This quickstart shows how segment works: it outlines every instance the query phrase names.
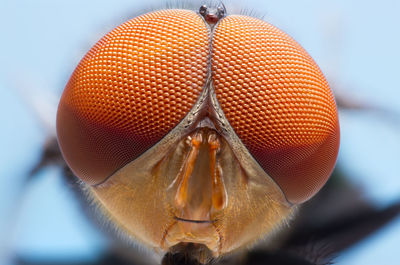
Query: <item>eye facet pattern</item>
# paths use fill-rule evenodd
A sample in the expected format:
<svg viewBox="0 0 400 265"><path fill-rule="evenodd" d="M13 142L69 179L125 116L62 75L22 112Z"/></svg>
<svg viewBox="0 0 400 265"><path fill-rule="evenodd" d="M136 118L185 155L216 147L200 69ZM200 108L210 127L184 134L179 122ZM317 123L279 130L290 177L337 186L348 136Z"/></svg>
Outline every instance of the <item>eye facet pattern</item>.
<svg viewBox="0 0 400 265"><path fill-rule="evenodd" d="M117 170L140 155L160 140L185 117L196 101L206 81L207 65L209 58L209 31L201 17L194 12L186 10L162 10L137 17L116 28L100 40L87 54L82 60L72 75L63 93L57 116L57 130L59 142L65 159L75 174L88 184L99 184Z"/></svg>
<svg viewBox="0 0 400 265"><path fill-rule="evenodd" d="M293 203L300 203L310 198L325 184L335 164L339 142L339 125L335 100L326 80L318 67L305 50L289 36L275 27L263 21L245 16L232 15L224 18L216 27L212 42L212 63L213 83L217 99L228 121L245 146L260 165L280 186L288 200Z"/></svg>

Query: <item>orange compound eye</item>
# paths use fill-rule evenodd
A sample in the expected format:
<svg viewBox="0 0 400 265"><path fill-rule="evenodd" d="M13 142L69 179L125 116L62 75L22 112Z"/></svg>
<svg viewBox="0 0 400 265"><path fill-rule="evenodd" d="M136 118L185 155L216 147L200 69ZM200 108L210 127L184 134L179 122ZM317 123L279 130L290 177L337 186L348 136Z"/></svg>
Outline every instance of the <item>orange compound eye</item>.
<svg viewBox="0 0 400 265"><path fill-rule="evenodd" d="M116 28L100 40L87 54L82 60L72 75L66 87L59 105L57 117L57 133L62 152L68 164L76 175L89 184L99 184L117 170L140 155L160 140L183 119L197 99L206 81L208 55L209 51L209 32L203 20L195 12L182 10L164 10L143 15L133 19Z"/></svg>
<svg viewBox="0 0 400 265"><path fill-rule="evenodd" d="M312 59L297 42L276 27L257 19L245 16L228 16L218 23L213 38L213 55L212 60L213 82L217 98L224 113L236 133L255 159L265 171L280 187L289 201L293 203L301 203L313 196L327 181L336 161L339 143L339 128L336 105L331 91L321 71Z"/></svg>

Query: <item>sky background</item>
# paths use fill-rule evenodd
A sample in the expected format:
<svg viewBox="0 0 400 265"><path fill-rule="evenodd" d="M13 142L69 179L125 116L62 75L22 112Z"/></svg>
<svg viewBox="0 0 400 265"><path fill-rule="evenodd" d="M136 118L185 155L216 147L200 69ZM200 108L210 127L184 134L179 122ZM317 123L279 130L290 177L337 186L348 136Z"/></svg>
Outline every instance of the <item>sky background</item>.
<svg viewBox="0 0 400 265"><path fill-rule="evenodd" d="M21 186L24 177L37 160L46 138L54 132L55 112L59 97L70 75L82 57L99 38L116 26L134 16L144 8L148 9L164 5L164 1L149 1L119 0L109 1L101 0L71 1L35 0L0 0L0 18L0 125L0 264L10 264L10 256L16 253L31 257L58 257L63 256L67 259L92 259L106 247L106 241L82 216L67 187L63 186L58 168L54 168L41 172L42 176L21 194ZM311 55L326 75L335 92L346 97L367 102L388 110L393 116L344 111L340 113L341 131L341 147L338 162L351 177L351 181L363 188L366 197L382 207L400 199L400 88L398 79L400 75L400 1L390 0L372 1L348 0L323 1L313 0L299 1L279 0L258 1L248 0L237 5L254 11L296 39ZM336 259L337 265L364 264L391 264L398 259L398 248L400 244L400 218Z"/></svg>

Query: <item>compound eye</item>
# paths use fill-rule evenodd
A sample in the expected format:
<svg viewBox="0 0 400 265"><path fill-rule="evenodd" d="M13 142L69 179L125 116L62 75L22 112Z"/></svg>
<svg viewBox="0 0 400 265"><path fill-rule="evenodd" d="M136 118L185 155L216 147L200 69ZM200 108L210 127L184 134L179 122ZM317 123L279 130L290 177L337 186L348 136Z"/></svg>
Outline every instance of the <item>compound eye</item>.
<svg viewBox="0 0 400 265"><path fill-rule="evenodd" d="M339 142L339 126L335 101L332 93L321 71L312 59L297 42L280 30L269 24L260 20L245 16L227 16L218 24L213 37L213 58L212 62L213 82L218 101L233 129L255 159L269 176L278 184L288 200L293 203L301 203L313 196L326 182L333 169L337 157Z"/></svg>
<svg viewBox="0 0 400 265"><path fill-rule="evenodd" d="M86 55L73 73L65 89L60 102L57 117L57 130L59 143L64 157L74 173L88 184L98 184L123 166L136 158L159 141L183 119L197 99L205 83L206 76L209 45L209 33L203 20L194 12L182 10L162 10L137 17L116 28L100 40Z"/></svg>

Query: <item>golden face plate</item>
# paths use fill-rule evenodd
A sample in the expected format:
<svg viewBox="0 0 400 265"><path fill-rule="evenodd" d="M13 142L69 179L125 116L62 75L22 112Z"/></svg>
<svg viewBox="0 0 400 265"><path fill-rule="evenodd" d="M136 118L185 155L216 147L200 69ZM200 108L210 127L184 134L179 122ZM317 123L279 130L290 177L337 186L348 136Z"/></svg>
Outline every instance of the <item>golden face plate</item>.
<svg viewBox="0 0 400 265"><path fill-rule="evenodd" d="M104 207L106 214L129 234L145 244L156 249L166 250L182 242L200 243L207 246L215 257L224 254L263 237L278 227L290 214L293 210L277 185L248 153L229 125L218 106L211 86L204 90L198 102L186 118L161 141L137 159L120 169L103 183L90 188L93 195ZM219 145L214 161L213 157L213 145L217 141ZM186 176L187 185L186 192L181 188ZM193 158L193 149L197 149L197 155ZM197 148L192 142L199 139ZM219 174L216 181L214 176ZM187 167L192 167L191 172Z"/></svg>

